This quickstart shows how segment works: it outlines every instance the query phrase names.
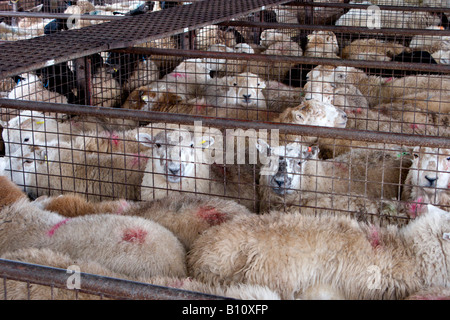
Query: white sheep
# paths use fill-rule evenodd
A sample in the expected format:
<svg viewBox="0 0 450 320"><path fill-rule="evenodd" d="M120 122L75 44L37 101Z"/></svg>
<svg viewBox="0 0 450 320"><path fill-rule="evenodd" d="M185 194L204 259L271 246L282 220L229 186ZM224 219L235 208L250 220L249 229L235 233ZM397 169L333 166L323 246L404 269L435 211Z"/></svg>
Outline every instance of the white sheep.
<svg viewBox="0 0 450 320"><path fill-rule="evenodd" d="M212 170L208 152L215 142L216 133L222 135L217 129L211 128L204 133L195 133L189 126L169 125L162 125L167 128L151 135L139 132L136 139L145 145L152 148L152 161L148 161L141 184L141 199L146 200L158 199L168 195L188 192L233 198L252 210L257 197L254 188L254 177L251 172L241 171L237 169L226 177L221 176L220 165L218 171Z"/></svg>
<svg viewBox="0 0 450 320"><path fill-rule="evenodd" d="M108 214L93 215L71 218L69 219L53 212L43 210L32 204L24 194L13 198L10 194L15 194L20 189L4 176L1 179L1 197L8 199L8 203L3 203L0 213L0 224L8 227L0 229L0 254L26 248L46 248L59 252L66 253L75 259L89 260L98 263L114 272L120 273L131 277L172 276L186 276L185 250L180 242L169 230L154 222L143 218Z"/></svg>
<svg viewBox="0 0 450 320"><path fill-rule="evenodd" d="M442 50L446 51L450 50L450 36L428 35L414 35L411 40L409 46L410 48L414 49L427 51L433 54L439 50ZM425 29L432 30L444 30L444 28L440 26L430 26Z"/></svg>
<svg viewBox="0 0 450 320"><path fill-rule="evenodd" d="M27 74L22 74L21 77L25 79L20 81L8 95L8 99L12 99L34 101L38 101L60 103L67 104L68 102L66 97L56 92L50 91L45 87L46 85L35 74L29 73Z"/></svg>
<svg viewBox="0 0 450 320"><path fill-rule="evenodd" d="M218 197L205 195L184 193L185 194L172 194L168 196L150 201L127 201L123 199L117 200L96 202L88 201L82 195L72 194L68 194L49 197L44 196L40 197L33 202L36 205L45 210L55 212L66 217L73 217L87 215L108 213L142 217L156 222L170 230L181 242L188 252L192 246L193 242L197 239L199 235L212 226L220 224L232 219L236 216L251 214L248 209L234 200L224 199Z"/></svg>
<svg viewBox="0 0 450 320"><path fill-rule="evenodd" d="M93 201L98 201L105 199L123 198L134 200L140 200L140 184L142 180L144 164L148 159L139 155L104 154L86 151L77 147L73 142L51 141L44 146L23 145L16 153L2 159L6 164L5 172L17 184L33 198L43 195L51 195L70 192L74 193L85 194L87 198Z"/></svg>
<svg viewBox="0 0 450 320"><path fill-rule="evenodd" d="M361 60L368 61L392 61L391 57L398 54L404 52L406 48L402 45L394 42L390 42L376 39L358 39L353 41L348 45L343 48L342 53L342 58L347 59Z"/></svg>
<svg viewBox="0 0 450 320"><path fill-rule="evenodd" d="M423 29L430 26L436 26L442 22L439 17L428 12L412 11L377 10L378 21L374 21L374 10L360 9L352 8L338 19L335 24L337 26L369 27L376 28L388 28L411 29ZM359 4L367 4L371 5L372 3L368 1L364 1Z"/></svg>
<svg viewBox="0 0 450 320"><path fill-rule="evenodd" d="M449 211L450 201L450 149L423 147L416 147L413 150L414 159L407 175L402 192L402 200L408 203L408 213L411 217L415 217L421 207L427 204L431 204L439 207L445 210Z"/></svg>
<svg viewBox="0 0 450 320"><path fill-rule="evenodd" d="M337 197L358 195L375 200L398 198L400 186L406 175L402 176L402 171L409 163L401 158L379 150L354 149L350 152L329 160L318 160L319 149L315 146L307 147L297 142L288 143L277 147L270 147L265 141L260 139L257 145L258 150L264 154L268 154L270 161L265 162L260 170L259 191L261 202L261 211L265 212L274 207L285 207L291 205L298 205L307 200L319 201L322 194L332 194Z"/></svg>
<svg viewBox="0 0 450 320"><path fill-rule="evenodd" d="M287 42L291 41L291 36L277 29L266 29L261 32L260 39L260 45L266 48L277 42Z"/></svg>
<svg viewBox="0 0 450 320"><path fill-rule="evenodd" d="M5 146L5 154L14 154L23 144L34 145L40 145L44 146L47 142L54 140L63 141L70 141L77 135L81 134L85 131L93 130L103 128L101 123L95 123L91 121L82 121L75 119L64 122L51 116L36 111L24 110L19 113L19 115L2 124L3 128L2 132L2 136Z"/></svg>
<svg viewBox="0 0 450 320"><path fill-rule="evenodd" d="M312 57L333 58L337 59L341 58L338 55L339 51L339 47L336 35L331 31L314 31L308 35L308 42L303 56Z"/></svg>
<svg viewBox="0 0 450 320"><path fill-rule="evenodd" d="M401 228L395 226L381 227L371 224L359 223L355 220L345 216L331 216L327 215L315 216L292 214L286 215L277 211L270 214L239 217L205 232L195 243L188 255L188 274L195 279L211 284L229 284L237 282L262 285L266 286L280 294L282 299L295 299L311 288L322 285L333 289L346 299L402 299L424 288L436 286L449 287L449 274L446 266L450 263L450 216L447 212L428 206L428 212Z"/></svg>

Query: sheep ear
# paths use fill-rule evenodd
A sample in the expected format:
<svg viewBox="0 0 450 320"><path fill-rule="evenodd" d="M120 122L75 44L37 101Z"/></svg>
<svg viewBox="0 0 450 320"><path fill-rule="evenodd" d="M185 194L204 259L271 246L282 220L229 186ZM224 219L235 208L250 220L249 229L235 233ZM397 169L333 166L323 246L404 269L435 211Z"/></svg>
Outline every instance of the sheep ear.
<svg viewBox="0 0 450 320"><path fill-rule="evenodd" d="M306 159L310 159L315 157L319 152L319 147L316 145L312 145L314 146L309 146L303 153L303 158Z"/></svg>
<svg viewBox="0 0 450 320"><path fill-rule="evenodd" d="M257 139L257 141L255 145L257 149L260 153L266 153L267 151L268 149L270 152L271 148L267 142L265 140L261 139Z"/></svg>
<svg viewBox="0 0 450 320"><path fill-rule="evenodd" d="M152 147L154 143L154 142L151 135L147 133L141 132L136 134L136 140L145 145L149 147Z"/></svg>
<svg viewBox="0 0 450 320"><path fill-rule="evenodd" d="M8 122L6 121L0 120L0 123L1 127L6 128L8 127Z"/></svg>

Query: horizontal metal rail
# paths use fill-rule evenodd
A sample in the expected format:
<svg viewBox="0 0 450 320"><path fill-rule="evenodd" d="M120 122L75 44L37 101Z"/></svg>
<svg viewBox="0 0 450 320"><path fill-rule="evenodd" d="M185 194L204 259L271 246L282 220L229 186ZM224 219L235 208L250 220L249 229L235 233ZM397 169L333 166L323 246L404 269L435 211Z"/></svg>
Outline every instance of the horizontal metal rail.
<svg viewBox="0 0 450 320"><path fill-rule="evenodd" d="M282 29L312 31L332 31L338 34L343 33L359 34L363 33L379 35L401 35L410 36L417 35L450 36L450 30L440 30L418 29L406 29L390 28L370 29L366 27L341 26L329 25L300 24L284 23L276 23L252 21L225 21L217 24L224 26L248 27L266 29Z"/></svg>
<svg viewBox="0 0 450 320"><path fill-rule="evenodd" d="M228 298L189 291L143 283L91 274L80 272L80 280L81 288L76 290L86 293L106 297L120 299L147 300L183 300L187 299L196 300L223 300ZM67 270L5 259L0 259L0 277L8 279L39 284L58 288L67 289L67 281L69 276Z"/></svg>
<svg viewBox="0 0 450 320"><path fill-rule="evenodd" d="M409 63L403 62L368 61L362 60L335 59L299 56L285 56L258 54L235 53L229 52L221 52L193 50L173 49L147 48L139 47L129 47L131 48L111 50L115 52L141 54L146 55L155 55L182 56L188 58L212 58L235 59L254 61L279 62L297 64L308 64L340 66L345 66L359 68L378 68L398 70L412 70L424 72L433 72L450 73L450 66L442 64Z"/></svg>
<svg viewBox="0 0 450 320"><path fill-rule="evenodd" d="M220 128L225 129L235 129L240 128L244 130L252 129L257 130L265 129L268 130L277 130L281 133L328 138L345 139L359 141L415 146L424 146L442 148L450 148L450 138L434 136L417 135L372 131L302 125L269 122L265 121L253 121L210 117L193 115L148 111L126 109L52 103L45 102L23 101L8 99L0 99L0 106L8 108L13 108L23 110L30 110L44 112L54 112L75 115L85 115L99 117L106 117L137 120L152 122L167 122L193 125L195 121L201 121L203 126Z"/></svg>
<svg viewBox="0 0 450 320"><path fill-rule="evenodd" d="M370 6L373 6L373 4L367 4L345 3L329 3L319 2L321 3L313 2L305 2L293 1L284 5L290 6L309 7L324 7L331 8L354 9L366 9ZM443 12L449 12L450 10L449 8L437 7L410 6L405 6L383 5L376 5L379 9L383 10L396 11L406 11L429 12L434 12L438 13Z"/></svg>
<svg viewBox="0 0 450 320"><path fill-rule="evenodd" d="M38 13L30 12L20 12L4 11L0 11L0 17L21 17L32 18L55 19L68 19L74 16L70 14L50 13L46 13L36 12ZM76 16L81 20L115 20L122 19L126 16L120 15L115 15L111 16L107 15L95 15L84 14Z"/></svg>

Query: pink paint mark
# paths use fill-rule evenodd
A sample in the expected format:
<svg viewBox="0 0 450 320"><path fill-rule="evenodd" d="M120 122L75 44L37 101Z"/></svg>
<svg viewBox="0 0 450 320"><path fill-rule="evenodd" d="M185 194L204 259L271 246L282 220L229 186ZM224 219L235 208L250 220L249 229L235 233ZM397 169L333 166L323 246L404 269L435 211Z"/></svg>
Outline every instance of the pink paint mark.
<svg viewBox="0 0 450 320"><path fill-rule="evenodd" d="M203 111L206 107L207 106L197 104L196 106L195 104L195 108L197 112L199 112Z"/></svg>
<svg viewBox="0 0 450 320"><path fill-rule="evenodd" d="M385 83L388 83L394 80L394 79L395 78L391 77L387 79L386 78Z"/></svg>
<svg viewBox="0 0 450 320"><path fill-rule="evenodd" d="M346 164L339 162L333 162L335 167L336 167L341 170L346 171L348 171L348 166Z"/></svg>
<svg viewBox="0 0 450 320"><path fill-rule="evenodd" d="M361 114L362 112L362 108L355 108L357 109L353 109L352 108L351 113L356 114Z"/></svg>
<svg viewBox="0 0 450 320"><path fill-rule="evenodd" d="M112 141L113 144L117 147L119 143L119 137L116 133L112 132L114 133L111 133L110 137Z"/></svg>
<svg viewBox="0 0 450 320"><path fill-rule="evenodd" d="M410 204L409 205L408 213L411 218L416 218L418 215L423 206L422 203L424 202L422 197L419 197L416 201Z"/></svg>
<svg viewBox="0 0 450 320"><path fill-rule="evenodd" d="M47 233L48 236L51 237L52 237L58 228L67 223L70 219L71 218L66 218L68 219L65 219L59 222L52 227Z"/></svg>
<svg viewBox="0 0 450 320"><path fill-rule="evenodd" d="M123 234L122 239L124 241L132 243L143 244L147 235L147 231L143 230L139 228L129 228L131 229L126 229Z"/></svg>
<svg viewBox="0 0 450 320"><path fill-rule="evenodd" d="M204 206L206 207L201 207L196 214L201 219L206 221L210 226L218 225L228 220L228 215L219 211L215 208L211 206Z"/></svg>
<svg viewBox="0 0 450 320"><path fill-rule="evenodd" d="M374 249L380 246L381 246L380 234L378 229L375 225L371 225L371 227L369 235L369 241L371 245Z"/></svg>
<svg viewBox="0 0 450 320"><path fill-rule="evenodd" d="M149 157L141 155L137 153L133 154L133 157L130 162L132 168L136 166L136 167L142 164L143 165L145 165L149 159Z"/></svg>
<svg viewBox="0 0 450 320"><path fill-rule="evenodd" d="M185 78L186 76L186 74L184 73L171 73L171 76L175 78Z"/></svg>
<svg viewBox="0 0 450 320"><path fill-rule="evenodd" d="M125 200L124 199L120 199L119 202L119 206L116 213L119 215L123 214L124 212L130 208L130 204Z"/></svg>

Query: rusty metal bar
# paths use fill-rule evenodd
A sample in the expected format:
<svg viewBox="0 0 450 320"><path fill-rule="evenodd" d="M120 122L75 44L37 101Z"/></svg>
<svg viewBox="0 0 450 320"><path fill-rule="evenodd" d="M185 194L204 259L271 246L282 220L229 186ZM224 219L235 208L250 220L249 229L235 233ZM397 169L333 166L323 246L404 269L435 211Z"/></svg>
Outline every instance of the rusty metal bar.
<svg viewBox="0 0 450 320"><path fill-rule="evenodd" d="M55 19L67 19L73 16L69 14L51 13L45 13L37 12L39 13L25 12L18 12L4 11L0 11L0 17L27 17L32 18ZM84 14L77 17L81 20L119 20L125 17L122 15L110 16L104 15L84 15Z"/></svg>
<svg viewBox="0 0 450 320"><path fill-rule="evenodd" d="M330 8L355 9L366 9L374 4L367 4L345 3L329 3L319 2L321 3L313 2L299 2L293 1L284 5L292 6L311 7L326 7ZM430 12L443 13L448 12L448 8L438 7L432 7L410 6L404 6L382 5L375 5L382 10L397 11L407 11Z"/></svg>
<svg viewBox="0 0 450 320"><path fill-rule="evenodd" d="M321 65L344 66L360 68L380 68L398 70L413 70L425 72L435 72L450 73L450 66L442 64L409 63L403 62L392 62L355 60L308 57L302 56L298 57L292 56L282 56L258 54L234 53L230 53L207 51L199 51L175 49L146 48L140 47L129 47L131 48L111 50L115 52L141 54L146 55L157 55L180 56L188 58L207 58L212 57L216 58L233 59L273 62L287 62L295 64L312 64Z"/></svg>
<svg viewBox="0 0 450 320"><path fill-rule="evenodd" d="M182 114L114 108L86 106L43 102L21 101L9 99L0 99L0 106L10 108L25 110L31 110L43 112L54 112L65 113L75 115L86 115L100 117L106 117L138 120L152 122L170 122L184 124L192 124L196 121L201 121L202 125L220 128L228 128L255 129L278 130L283 133L300 135L351 140L415 146L424 146L446 148L450 148L450 139L445 137L415 135L395 133L358 130L342 128L338 128L324 127L278 123L263 121L253 121L211 117Z"/></svg>
<svg viewBox="0 0 450 320"><path fill-rule="evenodd" d="M97 295L101 295L106 297L139 300L183 300L187 299L198 300L214 300L233 299L228 298L172 288L121 279L114 278L85 273L80 272L80 279L81 287L78 291ZM68 277L67 270L4 259L0 259L0 277L23 282L27 282L67 289L67 281Z"/></svg>
<svg viewBox="0 0 450 320"><path fill-rule="evenodd" d="M353 33L358 34L363 33L381 35L404 35L408 36L419 35L425 35L450 36L450 30L439 30L417 29L402 29L392 28L370 29L366 27L339 26L331 25L315 25L301 24L279 23L260 22L252 21L228 21L226 22L218 23L218 25L228 26L249 27L256 27L266 29L287 29L302 30L315 31L313 30L322 31L332 31L336 33Z"/></svg>

